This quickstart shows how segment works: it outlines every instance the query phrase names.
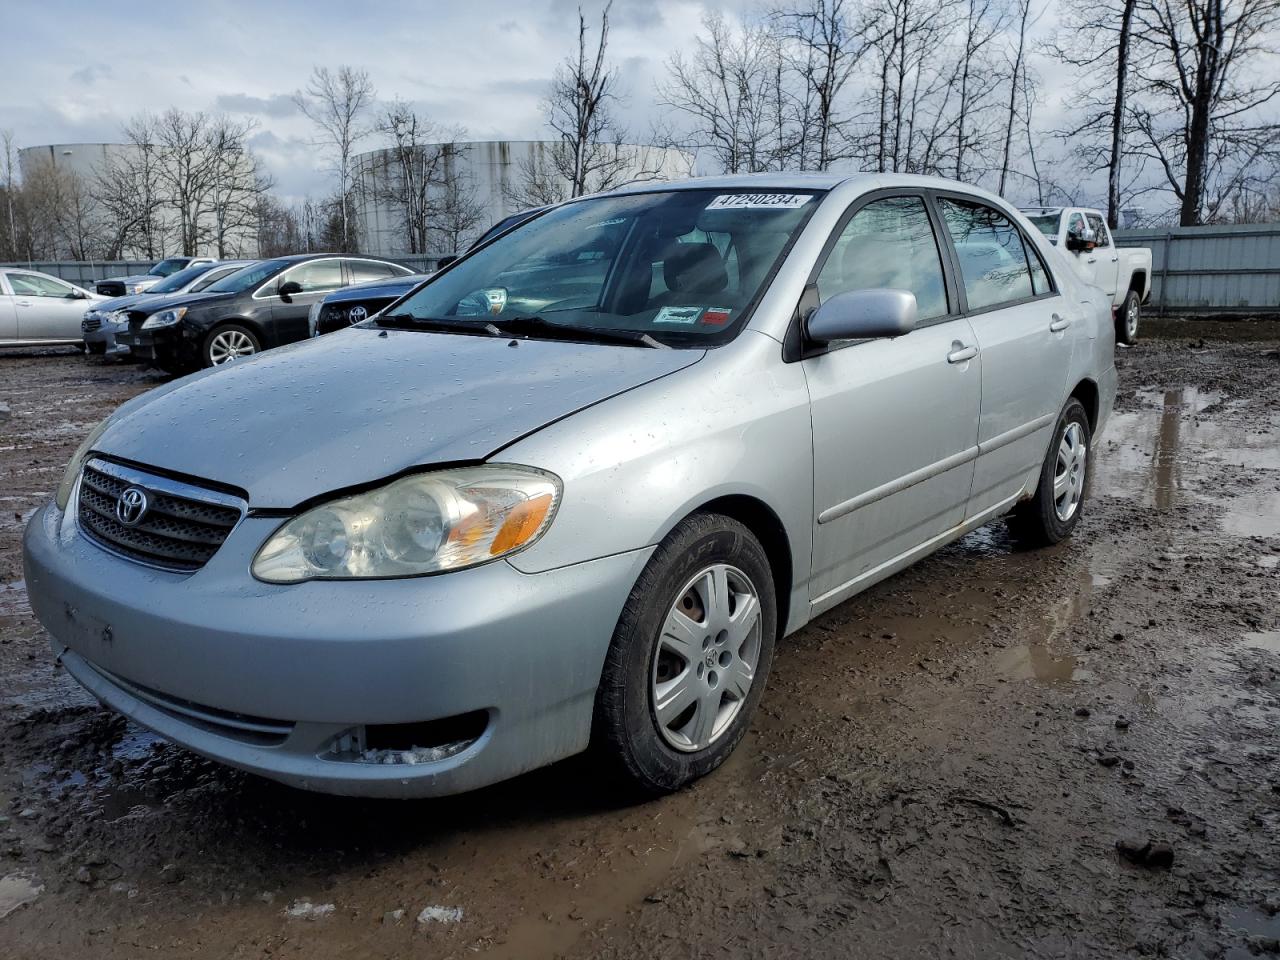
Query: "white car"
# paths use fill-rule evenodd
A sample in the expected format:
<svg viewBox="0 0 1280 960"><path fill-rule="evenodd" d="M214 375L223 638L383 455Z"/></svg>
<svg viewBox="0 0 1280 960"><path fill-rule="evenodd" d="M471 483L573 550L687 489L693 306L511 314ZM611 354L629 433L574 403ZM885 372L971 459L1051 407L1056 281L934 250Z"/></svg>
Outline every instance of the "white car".
<svg viewBox="0 0 1280 960"><path fill-rule="evenodd" d="M1102 289L1111 300L1117 342L1131 345L1136 342L1142 305L1151 293L1152 255L1148 248L1118 248L1102 213L1097 209L1066 207L1023 207L1022 212L1062 253L1064 257L1082 279Z"/></svg>
<svg viewBox="0 0 1280 960"><path fill-rule="evenodd" d="M35 271L10 268L0 271L0 346L43 346L84 343L81 322L87 308L105 298L61 279Z"/></svg>

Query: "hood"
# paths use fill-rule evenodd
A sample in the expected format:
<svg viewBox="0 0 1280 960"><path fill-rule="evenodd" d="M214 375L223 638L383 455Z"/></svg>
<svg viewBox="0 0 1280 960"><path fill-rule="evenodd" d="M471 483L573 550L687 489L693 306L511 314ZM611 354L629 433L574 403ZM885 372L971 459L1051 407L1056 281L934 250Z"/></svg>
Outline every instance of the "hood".
<svg viewBox="0 0 1280 960"><path fill-rule="evenodd" d="M139 315L148 315L166 309L182 306L193 307L200 304L230 300L239 295L235 293L202 293L185 293L165 295L145 294L135 295L135 301L129 308L130 312Z"/></svg>
<svg viewBox="0 0 1280 960"><path fill-rule="evenodd" d="M160 299L161 295L141 293L106 299L102 299L100 295L95 308L103 312L110 312L128 309L143 301L154 299Z"/></svg>
<svg viewBox="0 0 1280 960"><path fill-rule="evenodd" d="M174 382L122 406L94 448L98 453L245 490L252 508L287 508L340 489L386 478L416 466L483 460L513 441L585 407L696 363L706 351L526 340L459 335L357 328L273 350Z"/></svg>
<svg viewBox="0 0 1280 960"><path fill-rule="evenodd" d="M420 274L393 278L368 281L344 287L326 297L325 302L330 303L364 299L371 297L400 297L429 278L430 274Z"/></svg>

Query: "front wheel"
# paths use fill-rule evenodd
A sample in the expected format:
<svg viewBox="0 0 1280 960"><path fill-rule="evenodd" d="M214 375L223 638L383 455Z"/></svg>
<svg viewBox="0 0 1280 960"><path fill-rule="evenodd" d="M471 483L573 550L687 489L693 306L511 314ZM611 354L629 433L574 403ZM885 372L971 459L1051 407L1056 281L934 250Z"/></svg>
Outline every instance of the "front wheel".
<svg viewBox="0 0 1280 960"><path fill-rule="evenodd" d="M1068 402L1061 413L1045 459L1034 496L1018 504L1009 520L1012 531L1018 539L1030 546L1045 546L1055 544L1067 538L1079 520L1084 504L1090 461L1091 430L1087 413L1079 400L1073 397Z"/></svg>
<svg viewBox="0 0 1280 960"><path fill-rule="evenodd" d="M721 515L699 514L685 520L658 546L627 600L607 655L595 707L593 746L601 760L637 791L648 796L674 791L721 765L743 737L761 697L771 663L777 627L776 599L770 563L758 540L743 524Z"/></svg>
<svg viewBox="0 0 1280 960"><path fill-rule="evenodd" d="M1133 345L1137 341L1141 309L1141 302L1138 292L1130 290L1127 294L1117 313L1115 321L1117 342L1128 345Z"/></svg>
<svg viewBox="0 0 1280 960"><path fill-rule="evenodd" d="M213 331L206 339L203 351L203 366L208 367L217 366L260 352L261 345L255 333L247 327L237 324L224 324Z"/></svg>

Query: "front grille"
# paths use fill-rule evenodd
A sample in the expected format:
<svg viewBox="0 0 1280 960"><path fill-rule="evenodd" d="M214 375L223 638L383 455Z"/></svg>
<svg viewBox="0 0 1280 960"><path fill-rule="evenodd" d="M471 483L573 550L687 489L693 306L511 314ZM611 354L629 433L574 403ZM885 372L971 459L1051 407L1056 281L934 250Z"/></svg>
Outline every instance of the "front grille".
<svg viewBox="0 0 1280 960"><path fill-rule="evenodd" d="M96 292L101 295L112 297L120 297L126 295L125 287L122 282L114 281L100 281L95 286Z"/></svg>
<svg viewBox="0 0 1280 960"><path fill-rule="evenodd" d="M141 474L95 459L84 466L81 477L78 507L80 527L91 539L134 560L175 571L193 572L203 567L223 543L242 515L242 509L236 506L234 498L156 477ZM146 494L148 505L140 520L131 526L120 521L117 510L121 495L129 487L140 487Z"/></svg>
<svg viewBox="0 0 1280 960"><path fill-rule="evenodd" d="M102 325L102 319L96 315L82 320L82 332L88 333L96 331L100 329Z"/></svg>
<svg viewBox="0 0 1280 960"><path fill-rule="evenodd" d="M196 703L136 684L93 664L88 663L96 672L134 697L163 712L213 733L243 742L261 746L272 746L282 744L292 731L295 724L287 721L242 714Z"/></svg>

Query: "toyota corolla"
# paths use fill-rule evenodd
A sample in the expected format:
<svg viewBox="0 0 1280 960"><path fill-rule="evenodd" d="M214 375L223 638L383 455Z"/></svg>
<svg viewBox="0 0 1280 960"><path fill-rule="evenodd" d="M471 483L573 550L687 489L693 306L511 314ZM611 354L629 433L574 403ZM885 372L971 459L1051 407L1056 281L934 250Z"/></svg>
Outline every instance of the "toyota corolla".
<svg viewBox="0 0 1280 960"><path fill-rule="evenodd" d="M62 665L106 705L207 757L308 789L360 795L429 796L474 789L591 748L602 765L647 794L673 790L716 768L740 741L763 694L776 643L828 609L969 531L1003 516L1024 542L1047 545L1068 537L1082 516L1094 442L1112 407L1116 377L1109 305L1065 268L1041 234L1001 198L951 181L905 176L774 176L647 184L554 207L474 250L372 318L336 333L181 379L126 403L88 436L24 537L28 592Z"/></svg>

